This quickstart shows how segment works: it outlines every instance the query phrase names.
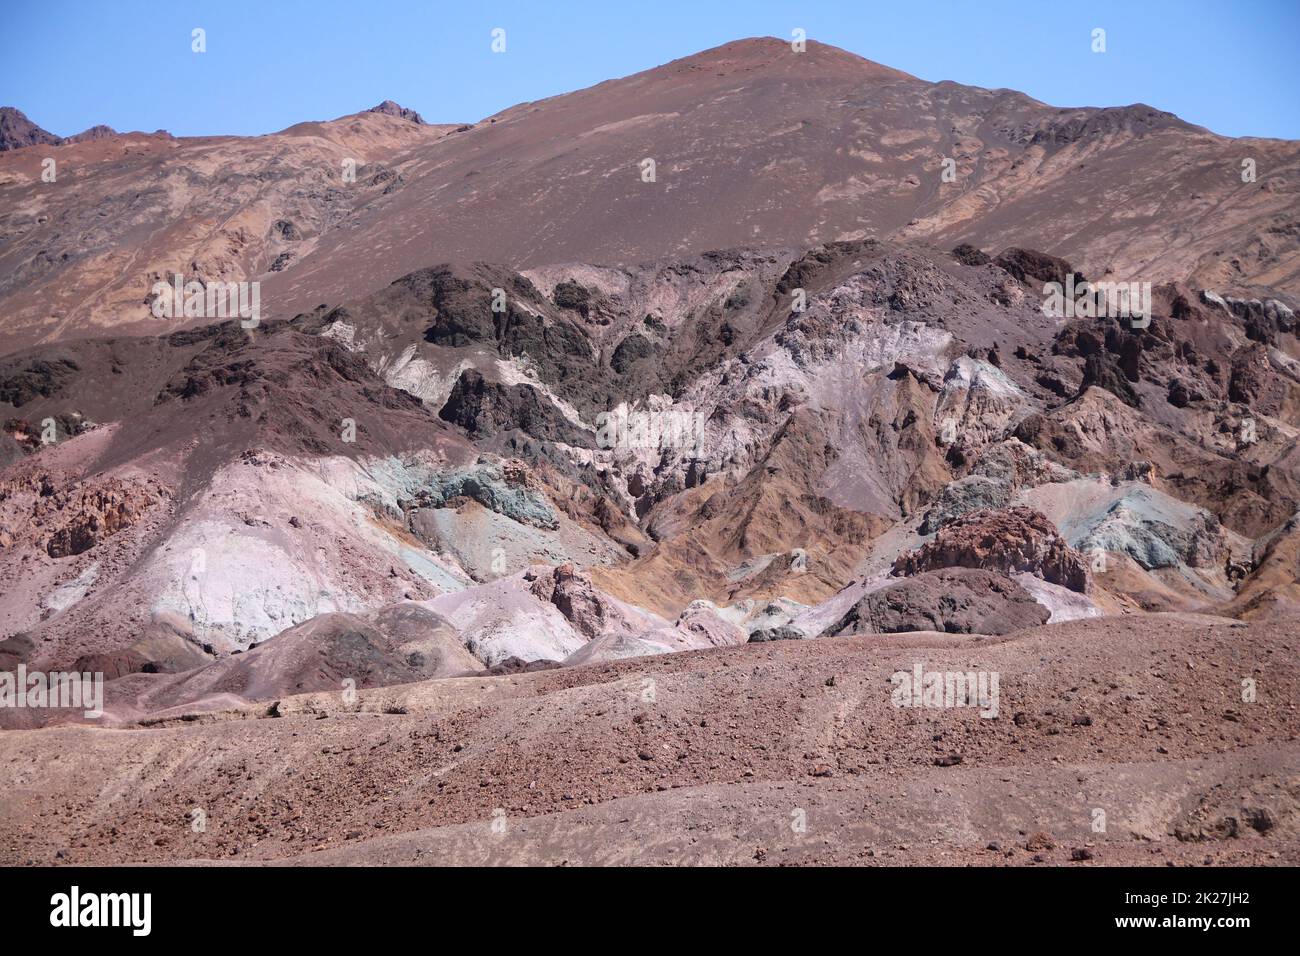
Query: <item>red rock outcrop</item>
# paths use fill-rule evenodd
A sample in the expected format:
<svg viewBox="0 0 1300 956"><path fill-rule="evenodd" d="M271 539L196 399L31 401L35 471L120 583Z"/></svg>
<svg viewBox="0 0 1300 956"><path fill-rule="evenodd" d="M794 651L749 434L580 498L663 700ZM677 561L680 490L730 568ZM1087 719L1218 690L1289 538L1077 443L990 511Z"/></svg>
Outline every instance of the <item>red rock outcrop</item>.
<svg viewBox="0 0 1300 956"><path fill-rule="evenodd" d="M1039 512L1023 507L1013 507L1003 510L983 510L972 512L955 520L941 529L933 540L915 551L903 554L894 563L894 574L912 575L941 568L960 567L990 569L1006 573L1031 572L1050 582L1081 592L1087 590L1089 579L1087 567L1083 557L1068 545L1051 522Z"/></svg>
<svg viewBox="0 0 1300 956"><path fill-rule="evenodd" d="M82 482L62 482L50 473L37 473L0 483L0 547L12 547L21 542L36 542L50 557L61 558L83 553L107 538L130 526L163 497L162 489L151 484L131 484L115 478Z"/></svg>

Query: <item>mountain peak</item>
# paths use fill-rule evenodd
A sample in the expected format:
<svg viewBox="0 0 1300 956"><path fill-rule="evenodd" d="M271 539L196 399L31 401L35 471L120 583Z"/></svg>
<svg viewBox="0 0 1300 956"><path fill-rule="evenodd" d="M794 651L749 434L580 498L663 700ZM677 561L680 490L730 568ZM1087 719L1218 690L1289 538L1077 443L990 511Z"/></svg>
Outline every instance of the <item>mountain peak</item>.
<svg viewBox="0 0 1300 956"><path fill-rule="evenodd" d="M62 142L67 143L77 143L102 139L118 135L117 131L111 127L103 124L98 124L87 129L80 133L65 138Z"/></svg>
<svg viewBox="0 0 1300 956"><path fill-rule="evenodd" d="M802 51L796 52L791 38L764 36L745 38L728 42L670 62L661 69L675 71L709 70L718 74L745 73L758 69L787 67L793 69L816 68L820 71L898 79L917 80L913 76L838 47L810 39L806 40Z"/></svg>
<svg viewBox="0 0 1300 956"><path fill-rule="evenodd" d="M427 125L418 112L405 108L391 100L386 100L365 112L378 113L393 116L410 121L420 125Z"/></svg>
<svg viewBox="0 0 1300 956"><path fill-rule="evenodd" d="M0 152L33 145L55 145L60 142L60 138L31 122L21 110L8 106L0 108Z"/></svg>

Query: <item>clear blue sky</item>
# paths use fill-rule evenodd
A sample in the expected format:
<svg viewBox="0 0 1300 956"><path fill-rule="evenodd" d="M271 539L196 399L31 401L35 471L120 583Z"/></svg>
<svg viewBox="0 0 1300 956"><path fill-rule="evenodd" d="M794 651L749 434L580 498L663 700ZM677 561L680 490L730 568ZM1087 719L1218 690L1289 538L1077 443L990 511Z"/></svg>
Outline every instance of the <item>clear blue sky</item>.
<svg viewBox="0 0 1300 956"><path fill-rule="evenodd" d="M1300 93L1295 56L1300 46L1300 0L1012 0L892 0L748 2L637 0L492 2L428 0L0 0L0 105L15 105L55 134L68 135L100 122L122 130L166 128L176 135L265 133L308 119L328 119L392 98L434 122L473 122L521 101L539 99L638 71L742 36L786 36L803 26L811 37L928 79L1018 89L1055 106L1121 105L1142 101L1224 134L1300 138ZM191 28L206 28L208 51L198 56L189 50ZM1094 27L1106 28L1108 51L1093 55L1089 36ZM491 53L489 31L507 29L507 54Z"/></svg>

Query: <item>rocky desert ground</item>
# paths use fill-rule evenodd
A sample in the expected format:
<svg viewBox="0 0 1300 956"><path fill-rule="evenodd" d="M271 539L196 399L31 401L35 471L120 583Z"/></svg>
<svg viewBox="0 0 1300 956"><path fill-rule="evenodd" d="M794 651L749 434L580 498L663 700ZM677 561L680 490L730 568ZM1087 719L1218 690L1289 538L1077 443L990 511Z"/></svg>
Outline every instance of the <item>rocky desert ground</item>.
<svg viewBox="0 0 1300 956"><path fill-rule="evenodd" d="M434 125L395 103L254 138L92 131L60 139L12 107L0 110L0 856L5 865L127 864L1275 865L1300 863L1300 337L1300 142L1226 138L1148 106L1058 109L1016 92L925 81L830 46L766 38L736 41L636 74L462 124ZM31 705L28 681L55 674L102 675L94 707ZM244 313L211 314L212 290L245 284L258 298Z"/></svg>

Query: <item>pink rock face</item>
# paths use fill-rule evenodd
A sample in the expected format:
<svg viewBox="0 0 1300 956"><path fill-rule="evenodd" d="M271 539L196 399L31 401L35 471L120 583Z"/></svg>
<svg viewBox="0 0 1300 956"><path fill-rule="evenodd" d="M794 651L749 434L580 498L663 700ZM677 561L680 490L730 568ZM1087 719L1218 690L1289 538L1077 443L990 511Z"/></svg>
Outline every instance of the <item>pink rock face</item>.
<svg viewBox="0 0 1300 956"><path fill-rule="evenodd" d="M132 523L140 510L148 505L151 496L139 494L123 488L106 488L84 492L64 505L65 513L70 512L65 524L51 535L46 548L51 557L63 557L87 551L105 538L117 533Z"/></svg>
<svg viewBox="0 0 1300 956"><path fill-rule="evenodd" d="M530 585L531 592L540 599L553 604L575 628L589 638L594 638L623 622L623 612L595 589L587 573L571 562L566 562L539 574Z"/></svg>
<svg viewBox="0 0 1300 956"><path fill-rule="evenodd" d="M1025 507L1013 507L1003 510L979 510L960 517L941 529L934 540L915 551L901 555L894 563L894 574L911 575L941 568L957 567L990 569L1006 573L1031 572L1050 582L1081 592L1087 591L1089 583L1088 569L1082 556L1065 542L1053 524L1041 513Z"/></svg>
<svg viewBox="0 0 1300 956"><path fill-rule="evenodd" d="M745 643L748 638L747 632L738 626L720 618L714 611L705 606L693 604L682 613L675 626L696 636L709 645L717 647Z"/></svg>

